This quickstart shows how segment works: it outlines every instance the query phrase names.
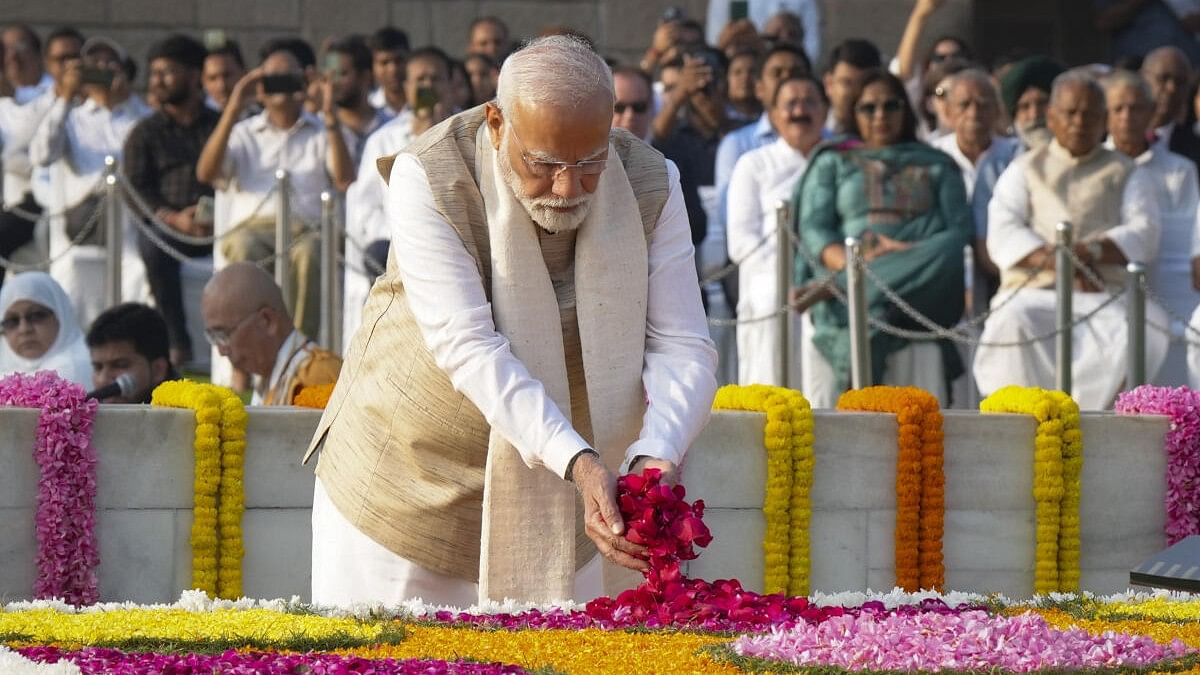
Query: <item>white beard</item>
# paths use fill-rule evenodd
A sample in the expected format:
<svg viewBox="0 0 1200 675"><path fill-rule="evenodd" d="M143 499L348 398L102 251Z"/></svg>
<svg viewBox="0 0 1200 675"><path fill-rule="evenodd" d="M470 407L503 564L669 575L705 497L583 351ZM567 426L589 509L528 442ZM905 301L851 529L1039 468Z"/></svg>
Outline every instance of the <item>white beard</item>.
<svg viewBox="0 0 1200 675"><path fill-rule="evenodd" d="M586 217L590 209L592 194L584 193L575 198L567 199L555 196L549 196L532 198L525 195L520 178L512 168L509 159L509 138L506 132L502 138L499 150L499 166L503 179L535 224L552 234L577 229ZM559 211L555 208L560 209L567 208L571 211Z"/></svg>

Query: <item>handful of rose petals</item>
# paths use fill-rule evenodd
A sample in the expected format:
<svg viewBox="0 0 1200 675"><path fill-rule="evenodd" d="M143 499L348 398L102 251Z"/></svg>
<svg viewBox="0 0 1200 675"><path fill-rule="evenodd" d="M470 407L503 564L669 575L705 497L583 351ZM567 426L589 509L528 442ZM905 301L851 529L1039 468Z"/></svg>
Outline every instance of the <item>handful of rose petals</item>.
<svg viewBox="0 0 1200 675"><path fill-rule="evenodd" d="M706 547L713 539L703 520L704 505L702 499L690 504L684 500L686 493L682 485L669 486L661 482L661 471L647 468L641 476L625 475L618 480L618 501L627 529L626 538L649 549L649 566L644 583L613 598L601 597L587 604L586 613L595 620L616 625L681 626L720 630L735 630L774 624L791 620L818 622L845 612L842 608L814 606L805 598L790 598L780 594L766 596L743 589L737 580L719 580L715 582L689 578L682 574L680 562L697 558L695 546Z"/></svg>

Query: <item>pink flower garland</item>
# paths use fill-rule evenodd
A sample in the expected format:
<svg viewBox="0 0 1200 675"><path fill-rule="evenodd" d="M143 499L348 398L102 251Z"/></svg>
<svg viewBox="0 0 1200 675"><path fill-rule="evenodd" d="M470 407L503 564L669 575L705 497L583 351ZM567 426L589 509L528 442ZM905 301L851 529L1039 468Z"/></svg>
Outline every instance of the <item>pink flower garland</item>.
<svg viewBox="0 0 1200 675"><path fill-rule="evenodd" d="M1200 534L1200 393L1185 387L1173 388L1144 385L1119 395L1115 408L1119 413L1166 415L1171 421L1169 430L1163 439L1167 458L1165 507L1166 521L1165 531L1169 546L1192 534Z"/></svg>
<svg viewBox="0 0 1200 675"><path fill-rule="evenodd" d="M36 523L38 577L33 588L36 599L60 598L73 605L94 604L98 599L98 586L95 571L99 558L95 529L96 507L96 453L91 441L97 401L87 399L83 389L47 370L31 375L16 373L0 380L0 405L40 409L34 456L41 470L38 488Z"/></svg>

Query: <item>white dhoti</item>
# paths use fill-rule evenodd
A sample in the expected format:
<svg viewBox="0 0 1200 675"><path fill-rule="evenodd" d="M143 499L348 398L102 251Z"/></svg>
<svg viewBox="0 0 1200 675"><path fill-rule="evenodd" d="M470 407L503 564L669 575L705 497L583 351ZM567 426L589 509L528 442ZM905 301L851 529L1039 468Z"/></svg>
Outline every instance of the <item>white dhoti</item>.
<svg viewBox="0 0 1200 675"><path fill-rule="evenodd" d="M312 604L322 606L345 606L356 604L395 606L406 600L419 599L427 603L463 608L471 607L478 602L478 585L474 582L437 573L414 563L388 550L360 531L337 510L317 477L315 486L312 513L313 538L312 547ZM574 600L582 603L602 595L602 557L597 555L575 573Z"/></svg>
<svg viewBox="0 0 1200 675"><path fill-rule="evenodd" d="M990 346L985 343L1022 341L1051 333L1056 326L1057 300L1054 290L1025 288L1019 291L1017 296L1006 302L1011 293L1003 290L992 300L993 312L985 324L973 369L981 393L986 395L1008 385L1055 388L1056 359L1054 338L1050 337L1017 347ZM1125 303L1116 301L1101 309L1087 321L1074 327L1072 334L1072 396L1083 410L1109 409L1126 382L1128 331ZM1149 327L1146 331L1146 375L1152 379L1163 364L1168 346L1168 337ZM1073 298L1073 315L1076 320L1093 311L1108 299L1108 293L1075 292ZM1147 320L1166 325L1166 312L1155 303L1146 301Z"/></svg>
<svg viewBox="0 0 1200 675"><path fill-rule="evenodd" d="M934 395L942 407L947 407L949 398L940 346L935 342L913 341L906 347L890 354L886 359L881 385L918 387ZM799 345L800 356L801 390L813 408L834 408L842 391L833 368L812 342L814 328L810 314L806 312L802 318Z"/></svg>

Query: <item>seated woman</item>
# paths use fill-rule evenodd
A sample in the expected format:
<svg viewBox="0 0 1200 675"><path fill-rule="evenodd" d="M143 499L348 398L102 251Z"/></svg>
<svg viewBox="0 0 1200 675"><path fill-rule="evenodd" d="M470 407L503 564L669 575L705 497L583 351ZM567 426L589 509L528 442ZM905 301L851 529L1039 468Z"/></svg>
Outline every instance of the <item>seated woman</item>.
<svg viewBox="0 0 1200 675"><path fill-rule="evenodd" d="M804 249L798 254L797 281L800 286L835 272L840 287L845 288L846 237L858 237L871 271L914 308L943 327L954 326L964 309L963 250L971 234L971 217L958 167L949 156L916 140L917 121L899 78L879 70L867 77L854 110L858 137L831 142L816 151L796 191L797 231ZM850 348L847 306L828 298L812 306L802 327L801 350L802 390L814 407L831 407L850 384ZM947 404L948 382L962 373L962 362L950 343L931 341L912 342L870 327L872 382L924 387ZM875 283L867 281L868 312L874 318L902 328L924 330L887 298ZM803 261L813 259L816 269Z"/></svg>
<svg viewBox="0 0 1200 675"><path fill-rule="evenodd" d="M11 277L0 290L0 326L4 339L0 345L0 377L16 372L31 373L46 370L54 371L62 378L80 385L86 390L92 386L90 355L70 300L61 286L49 275L43 272L25 272Z"/></svg>

